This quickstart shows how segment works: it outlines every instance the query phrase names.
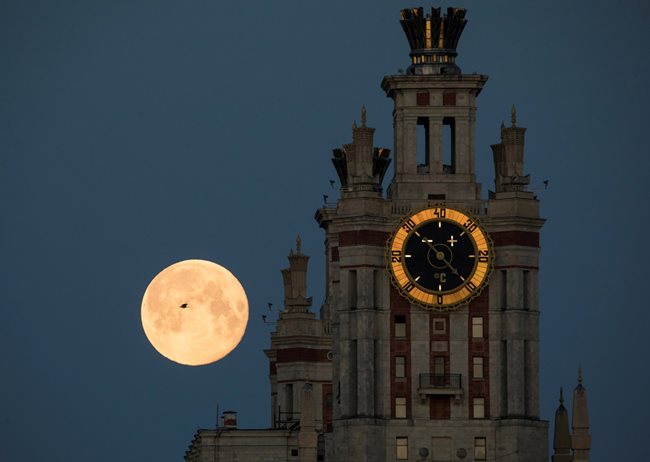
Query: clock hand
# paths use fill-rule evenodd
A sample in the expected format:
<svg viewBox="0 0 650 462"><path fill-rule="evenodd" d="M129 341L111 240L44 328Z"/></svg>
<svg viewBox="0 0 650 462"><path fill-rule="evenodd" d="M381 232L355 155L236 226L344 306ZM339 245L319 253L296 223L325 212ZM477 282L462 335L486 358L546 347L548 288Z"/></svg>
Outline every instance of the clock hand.
<svg viewBox="0 0 650 462"><path fill-rule="evenodd" d="M433 241L423 236L421 240L421 242L425 243L426 244L433 250L436 252L438 252L434 244L430 243Z"/></svg>
<svg viewBox="0 0 650 462"><path fill-rule="evenodd" d="M445 258L444 252L440 251L436 249L436 245L432 244L432 240L431 240L423 236L422 237L421 241L429 246L433 251L434 249L436 259L437 259L445 263L446 266L450 268L453 274L458 275L458 271L451 265L450 261L447 261Z"/></svg>
<svg viewBox="0 0 650 462"><path fill-rule="evenodd" d="M441 258L439 255L443 253L441 252L440 252L436 254L436 257L441 260L446 264L446 266L450 268L452 272L452 274L459 275L458 271L451 265L451 263L444 258L444 253Z"/></svg>

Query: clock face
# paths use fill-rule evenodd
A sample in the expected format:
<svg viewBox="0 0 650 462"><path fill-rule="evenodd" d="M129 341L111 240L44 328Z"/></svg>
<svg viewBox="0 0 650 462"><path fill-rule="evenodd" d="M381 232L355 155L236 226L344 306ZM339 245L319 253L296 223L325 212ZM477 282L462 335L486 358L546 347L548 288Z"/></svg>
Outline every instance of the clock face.
<svg viewBox="0 0 650 462"><path fill-rule="evenodd" d="M428 308L439 310L444 310L468 301L480 293L488 277L492 260L492 250L486 232L481 228L476 220L464 213L450 208L439 207L422 210L404 220L393 236L390 242L389 268L395 285L401 293L413 301Z"/></svg>

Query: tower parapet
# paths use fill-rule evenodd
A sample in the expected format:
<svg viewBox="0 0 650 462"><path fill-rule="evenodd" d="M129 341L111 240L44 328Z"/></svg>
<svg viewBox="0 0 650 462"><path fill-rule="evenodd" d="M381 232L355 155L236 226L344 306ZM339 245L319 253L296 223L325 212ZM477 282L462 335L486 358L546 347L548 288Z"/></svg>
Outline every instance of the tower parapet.
<svg viewBox="0 0 650 462"><path fill-rule="evenodd" d="M333 156L332 161L338 175L343 192L353 192L368 191L381 194L383 179L390 163L390 149L373 147L374 128L366 126L366 109L362 106L361 115L361 127L357 126L355 121L352 128L353 142L333 150Z"/></svg>
<svg viewBox="0 0 650 462"><path fill-rule="evenodd" d="M307 268L309 257L301 253L301 240L299 235L296 240L296 251L291 250L288 257L290 267L282 270L285 294L285 308L286 312L307 312L312 303L312 297L306 298L307 289L306 278Z"/></svg>
<svg viewBox="0 0 650 462"><path fill-rule="evenodd" d="M441 15L441 8L432 8L430 13L424 14L423 7L401 10L401 25L407 37L411 50L410 56L412 63L408 70L408 74L460 74L461 70L455 63L457 45L467 21L465 18L466 10L462 8L447 8L447 15Z"/></svg>
<svg viewBox="0 0 650 462"><path fill-rule="evenodd" d="M516 110L513 104L511 111L511 127L506 127L502 122L501 129L501 142L497 144L491 145L493 151L493 155L495 170L495 182L496 192L517 191L525 191L527 186L530 182L530 175L523 175L524 156L525 128L516 126Z"/></svg>

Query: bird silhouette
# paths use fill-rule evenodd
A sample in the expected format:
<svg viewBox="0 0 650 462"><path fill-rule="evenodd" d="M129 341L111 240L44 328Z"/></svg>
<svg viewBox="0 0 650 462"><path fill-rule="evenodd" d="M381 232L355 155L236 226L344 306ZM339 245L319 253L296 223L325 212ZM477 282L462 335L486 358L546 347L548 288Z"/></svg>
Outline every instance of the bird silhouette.
<svg viewBox="0 0 650 462"><path fill-rule="evenodd" d="M548 188L549 180L544 180L543 183L546 190Z"/></svg>
<svg viewBox="0 0 650 462"><path fill-rule="evenodd" d="M329 180L331 188L334 189L335 181L336 180L331 180L331 179Z"/></svg>
<svg viewBox="0 0 650 462"><path fill-rule="evenodd" d="M188 304L186 303L182 303L184 304L180 305L180 308L187 308L188 306Z"/></svg>
<svg viewBox="0 0 650 462"><path fill-rule="evenodd" d="M324 194L323 195L323 201L326 205L327 203L328 195Z"/></svg>
<svg viewBox="0 0 650 462"><path fill-rule="evenodd" d="M273 304L271 302L267 302L268 306L268 308L271 312Z"/></svg>

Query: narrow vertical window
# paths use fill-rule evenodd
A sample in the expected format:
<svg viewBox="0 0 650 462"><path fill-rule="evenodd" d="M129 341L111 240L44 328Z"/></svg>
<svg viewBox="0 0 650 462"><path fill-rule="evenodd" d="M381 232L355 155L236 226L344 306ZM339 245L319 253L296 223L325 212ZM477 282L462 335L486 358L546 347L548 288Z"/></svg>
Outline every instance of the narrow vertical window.
<svg viewBox="0 0 650 462"><path fill-rule="evenodd" d="M473 372L472 377L475 379L483 379L484 377L484 358L482 357L476 356L474 357L473 358L473 365L472 370Z"/></svg>
<svg viewBox="0 0 650 462"><path fill-rule="evenodd" d="M349 307L354 310L357 306L357 270L350 270L348 273L348 285Z"/></svg>
<svg viewBox="0 0 650 462"><path fill-rule="evenodd" d="M487 459L486 454L487 453L486 448L486 437L474 437L474 459L477 461L483 461Z"/></svg>
<svg viewBox="0 0 650 462"><path fill-rule="evenodd" d="M284 417L289 420L292 419L293 407L293 384L285 384L285 408L287 415Z"/></svg>
<svg viewBox="0 0 650 462"><path fill-rule="evenodd" d="M436 356L438 357L434 357L434 364L432 381L435 386L441 387L447 385L446 381L445 372L445 357Z"/></svg>
<svg viewBox="0 0 650 462"><path fill-rule="evenodd" d="M443 145L442 147L443 151L443 173L455 173L456 162L455 147L455 119L452 117L445 117L443 120L443 135L442 139Z"/></svg>
<svg viewBox="0 0 650 462"><path fill-rule="evenodd" d="M374 269L373 274L373 302L374 308L378 308L382 305L381 296L381 282L382 280L380 271Z"/></svg>
<svg viewBox="0 0 650 462"><path fill-rule="evenodd" d="M395 400L395 418L406 418L406 397L396 397Z"/></svg>
<svg viewBox="0 0 650 462"><path fill-rule="evenodd" d="M406 337L406 316L404 315L395 315L395 319L394 317L395 323L394 327L395 329L395 337L398 338L402 338Z"/></svg>
<svg viewBox="0 0 650 462"><path fill-rule="evenodd" d="M530 298L530 271L524 269L523 274L523 310L530 310L529 296Z"/></svg>
<svg viewBox="0 0 650 462"><path fill-rule="evenodd" d="M473 418L477 419L481 419L485 418L485 399L481 397L477 397L473 398Z"/></svg>
<svg viewBox="0 0 650 462"><path fill-rule="evenodd" d="M396 437L396 460L408 460L408 437Z"/></svg>
<svg viewBox="0 0 650 462"><path fill-rule="evenodd" d="M472 317L472 338L483 338L484 336L483 321L483 317Z"/></svg>
<svg viewBox="0 0 650 462"><path fill-rule="evenodd" d="M402 356L397 356L399 357L395 357L395 378L405 378L406 376L405 371L406 373L406 357Z"/></svg>
<svg viewBox="0 0 650 462"><path fill-rule="evenodd" d="M430 163L429 129L429 119L425 117L419 117L417 120L417 163L419 167L428 167ZM428 168L424 170L428 173Z"/></svg>
<svg viewBox="0 0 650 462"><path fill-rule="evenodd" d="M507 270L501 270L500 273L501 277L500 278L500 303L502 311L507 309Z"/></svg>

